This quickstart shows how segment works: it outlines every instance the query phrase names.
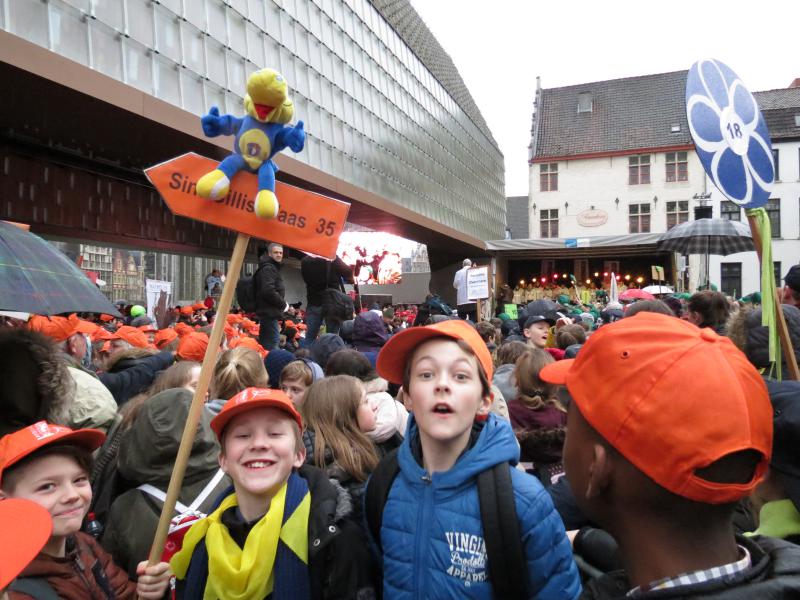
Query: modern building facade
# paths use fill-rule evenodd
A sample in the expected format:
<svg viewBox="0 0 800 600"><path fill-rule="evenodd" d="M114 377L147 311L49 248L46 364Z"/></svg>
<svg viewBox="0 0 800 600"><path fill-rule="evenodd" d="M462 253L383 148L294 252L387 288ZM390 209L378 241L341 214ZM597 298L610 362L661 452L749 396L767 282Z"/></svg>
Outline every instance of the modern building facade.
<svg viewBox="0 0 800 600"><path fill-rule="evenodd" d="M372 229L391 232L429 245L433 268L441 268L483 248L483 240L502 237L505 226L503 156L450 58L406 0L56 0L44 2L5 0L0 6L0 71L6 109L0 117L0 140L8 168L0 175L7 190L24 190L0 209L0 217L31 223L32 230L49 235L174 252L225 256L233 245L230 234L212 227L197 227L170 215L141 174L141 169L190 150L220 159L230 150L231 139L205 139L198 118L214 105L231 114L240 115L247 76L267 65L281 71L292 88L296 119L303 119L308 136L304 153L278 156L282 180L351 202L350 221Z"/></svg>

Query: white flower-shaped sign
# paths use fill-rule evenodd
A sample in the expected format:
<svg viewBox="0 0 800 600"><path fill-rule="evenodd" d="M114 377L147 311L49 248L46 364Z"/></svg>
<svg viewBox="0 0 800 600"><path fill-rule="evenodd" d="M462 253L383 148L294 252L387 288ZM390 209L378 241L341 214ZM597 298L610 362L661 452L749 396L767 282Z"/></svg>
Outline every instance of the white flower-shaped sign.
<svg viewBox="0 0 800 600"><path fill-rule="evenodd" d="M753 96L729 67L717 60L708 59L699 61L692 66L687 79L686 92L686 106L688 122L698 155L705 170L716 186L728 199L747 208L756 208L764 205L768 201L774 178L774 168L770 138L766 124Z"/></svg>

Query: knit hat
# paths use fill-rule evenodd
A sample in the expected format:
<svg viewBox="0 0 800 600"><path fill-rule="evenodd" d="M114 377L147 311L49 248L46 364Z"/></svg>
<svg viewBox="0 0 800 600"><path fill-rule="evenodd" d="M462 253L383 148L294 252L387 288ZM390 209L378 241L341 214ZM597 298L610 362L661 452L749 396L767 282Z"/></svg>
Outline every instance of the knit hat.
<svg viewBox="0 0 800 600"><path fill-rule="evenodd" d="M265 367L267 371L269 384L271 388L276 389L278 388L281 373L284 367L295 359L294 355L290 352L282 349L274 349L269 352L264 360Z"/></svg>
<svg viewBox="0 0 800 600"><path fill-rule="evenodd" d="M720 336L708 328L701 329L687 322L662 314L643 312L601 328L589 338L576 359L560 361L544 366L539 378L550 383L565 385L584 419L612 446L640 471L666 490L690 500L712 504L730 503L747 496L764 477L772 449L772 409L764 382L758 372L728 338ZM746 483L722 483L705 480L695 472L731 454L751 449L760 455L760 461L751 480Z"/></svg>
<svg viewBox="0 0 800 600"><path fill-rule="evenodd" d="M146 315L146 310L143 306L139 305L133 305L130 310L130 316L134 318Z"/></svg>
<svg viewBox="0 0 800 600"><path fill-rule="evenodd" d="M194 331L180 338L176 354L179 359L202 363L208 348L209 340L208 336L204 333Z"/></svg>

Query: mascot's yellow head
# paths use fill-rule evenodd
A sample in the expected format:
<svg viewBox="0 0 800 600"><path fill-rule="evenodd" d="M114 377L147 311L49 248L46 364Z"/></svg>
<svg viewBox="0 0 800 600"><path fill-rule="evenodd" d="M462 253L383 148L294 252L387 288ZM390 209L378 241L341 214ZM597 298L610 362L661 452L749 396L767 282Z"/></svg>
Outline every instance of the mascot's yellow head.
<svg viewBox="0 0 800 600"><path fill-rule="evenodd" d="M293 112L293 103L288 95L288 85L282 75L273 69L265 68L251 74L247 81L247 93L244 99L245 110L251 116L261 122L266 122L285 124L292 120Z"/></svg>

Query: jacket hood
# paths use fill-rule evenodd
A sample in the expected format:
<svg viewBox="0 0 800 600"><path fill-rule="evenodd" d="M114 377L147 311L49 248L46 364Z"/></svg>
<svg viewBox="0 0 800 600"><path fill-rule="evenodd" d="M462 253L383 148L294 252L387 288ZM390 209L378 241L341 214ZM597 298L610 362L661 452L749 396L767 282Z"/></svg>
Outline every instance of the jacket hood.
<svg viewBox="0 0 800 600"><path fill-rule="evenodd" d="M107 431L117 418L118 413L117 404L109 390L96 378L82 370L68 366L69 373L76 385L75 397L69 413L69 426L74 429L87 428L95 428Z"/></svg>
<svg viewBox="0 0 800 600"><path fill-rule="evenodd" d="M174 388L159 393L147 400L130 430L124 433L119 450L119 469L121 475L136 485L147 483L158 486L168 484L173 468L193 396L190 391L182 388ZM203 410L187 467L186 480L191 482L204 477L218 469L219 446L210 427L211 413Z"/></svg>
<svg viewBox="0 0 800 600"><path fill-rule="evenodd" d="M133 347L118 352L110 357L106 367L106 372L113 372L131 367L140 359L155 355L159 351L147 348L139 348Z"/></svg>
<svg viewBox="0 0 800 600"><path fill-rule="evenodd" d="M382 392L388 392L388 381L380 377L376 377L376 378L363 382L364 387L367 394Z"/></svg>
<svg viewBox="0 0 800 600"><path fill-rule="evenodd" d="M339 335L331 333L326 333L316 339L310 347L310 351L311 359L325 369L329 358L336 351L346 347L344 341Z"/></svg>
<svg viewBox="0 0 800 600"><path fill-rule="evenodd" d="M361 351L367 351L380 349L385 344L389 337L388 332L382 318L382 316L372 311L368 311L358 315L354 321L353 338L353 344L355 348Z"/></svg>
<svg viewBox="0 0 800 600"><path fill-rule="evenodd" d="M768 328L761 324L762 310L758 309L742 309L730 318L727 327L727 334L738 348L744 352L751 363L758 368L767 368L769 364ZM790 337L798 361L800 361L800 308L784 304L782 307ZM783 363L785 369L785 359Z"/></svg>
<svg viewBox="0 0 800 600"><path fill-rule="evenodd" d="M453 467L447 472L433 474L432 480L439 488L455 488L474 478L481 472L503 462L509 462L514 466L519 460L520 452L517 440L509 423L493 414L490 414L481 431L475 444L460 456ZM421 481L426 474L425 470L415 459L410 445L419 437L419 431L412 413L408 421L408 428L406 437L398 452L398 460L402 473L412 481Z"/></svg>
<svg viewBox="0 0 800 600"><path fill-rule="evenodd" d="M281 269L282 263L277 262L267 254L263 254L259 259L259 267L262 267L266 265L273 265L277 269Z"/></svg>
<svg viewBox="0 0 800 600"><path fill-rule="evenodd" d="M518 390L514 374L515 368L515 364L504 364L496 368L493 375L492 384L496 386L502 394L504 399L508 401L515 399L518 394Z"/></svg>

